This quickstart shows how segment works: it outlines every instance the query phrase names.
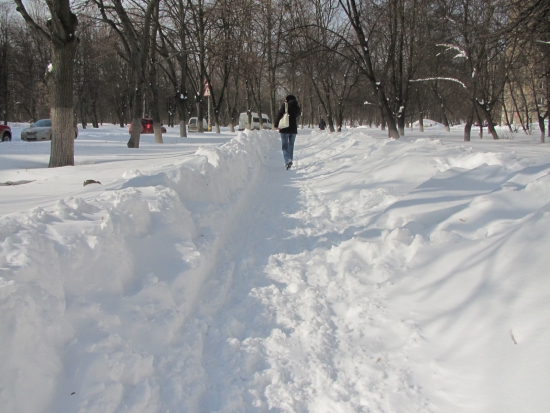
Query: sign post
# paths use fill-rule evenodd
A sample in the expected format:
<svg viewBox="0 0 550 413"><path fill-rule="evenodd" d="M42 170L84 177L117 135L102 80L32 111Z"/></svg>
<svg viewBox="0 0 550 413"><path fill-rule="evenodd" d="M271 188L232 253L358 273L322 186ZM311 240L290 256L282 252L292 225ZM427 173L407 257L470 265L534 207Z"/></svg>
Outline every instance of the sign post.
<svg viewBox="0 0 550 413"><path fill-rule="evenodd" d="M212 131L211 116L211 100L210 102L211 96L210 88L209 86L206 79L204 81L204 96L208 96L208 122L207 131Z"/></svg>

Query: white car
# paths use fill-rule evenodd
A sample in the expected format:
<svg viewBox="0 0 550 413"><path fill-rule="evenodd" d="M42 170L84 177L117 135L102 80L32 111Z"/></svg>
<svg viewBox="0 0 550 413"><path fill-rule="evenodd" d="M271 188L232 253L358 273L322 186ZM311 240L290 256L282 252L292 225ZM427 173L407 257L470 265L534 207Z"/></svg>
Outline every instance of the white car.
<svg viewBox="0 0 550 413"><path fill-rule="evenodd" d="M241 113L239 116L239 123L238 130L241 131L248 128L248 117L247 113ZM257 112L252 112L252 124L251 126L252 130L260 130L260 120ZM270 120L266 114L262 114L263 129L271 129L272 125Z"/></svg>
<svg viewBox="0 0 550 413"><path fill-rule="evenodd" d="M188 122L188 130L191 131L198 131L198 118L196 117L191 117ZM203 130L206 131L207 131L208 125L207 126L207 122L203 117Z"/></svg>
<svg viewBox="0 0 550 413"><path fill-rule="evenodd" d="M29 127L21 131L21 140L28 141L33 141L52 140L52 134L51 130L52 126L51 119L41 119L36 122ZM78 129L75 124L75 140L78 136Z"/></svg>

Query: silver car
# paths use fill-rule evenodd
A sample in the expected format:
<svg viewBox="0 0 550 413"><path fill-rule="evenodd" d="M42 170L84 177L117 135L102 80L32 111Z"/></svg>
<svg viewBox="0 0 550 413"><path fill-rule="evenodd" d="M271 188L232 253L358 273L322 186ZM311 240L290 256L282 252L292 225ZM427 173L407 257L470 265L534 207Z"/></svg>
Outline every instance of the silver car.
<svg viewBox="0 0 550 413"><path fill-rule="evenodd" d="M32 141L51 140L52 136L52 128L51 119L41 119L36 122L29 127L21 131L21 140L28 141ZM78 129L75 125L75 140L78 136Z"/></svg>

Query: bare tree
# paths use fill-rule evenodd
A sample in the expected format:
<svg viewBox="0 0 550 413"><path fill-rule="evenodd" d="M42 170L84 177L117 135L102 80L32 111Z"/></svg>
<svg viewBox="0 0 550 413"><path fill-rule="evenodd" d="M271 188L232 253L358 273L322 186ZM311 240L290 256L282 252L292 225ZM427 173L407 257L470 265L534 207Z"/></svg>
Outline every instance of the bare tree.
<svg viewBox="0 0 550 413"><path fill-rule="evenodd" d="M473 119L476 115L485 119L489 131L494 139L498 139L498 135L494 127L495 121L493 111L498 107L503 95L507 71L509 63L514 57L514 51L506 48L507 44L501 33L506 14L505 4L497 0L490 0L482 2L475 0L458 1L450 0L439 4L439 14L446 22L445 37L438 45L441 49L441 53L451 60L456 62L455 66L459 67L460 79L452 79L460 82L467 91L471 104L469 113L466 115L465 140L470 140L470 131Z"/></svg>
<svg viewBox="0 0 550 413"><path fill-rule="evenodd" d="M14 0L17 6L17 10L23 17L28 25L48 42L51 47L51 63L48 67L48 81L50 86L51 100L52 140L49 167L56 167L74 165L74 126L73 103L73 62L79 41L75 34L78 23L77 16L71 11L70 0L46 0L51 16L44 29L31 18L21 0Z"/></svg>
<svg viewBox="0 0 550 413"><path fill-rule="evenodd" d="M1 4L0 7L0 96L3 96L0 100L0 111L3 121L6 126L10 115L10 103L12 103L12 91L9 85L10 74L9 71L10 70L9 63L12 61L11 56L12 52L11 39L12 32L10 22L10 11L6 4Z"/></svg>
<svg viewBox="0 0 550 413"><path fill-rule="evenodd" d="M208 36L207 49L208 60L206 78L212 104L213 117L216 133L220 133L220 114L222 106L225 100L225 96L228 90L231 77L234 76L237 63L238 46L237 28L240 23L239 19L238 8L236 2L229 0L230 1L219 2L213 10L213 20L209 30L211 34Z"/></svg>
<svg viewBox="0 0 550 413"><path fill-rule="evenodd" d="M204 119L203 104L206 87L210 87L207 78L207 42L209 19L212 12L208 7L204 0L187 0L188 8L190 15L192 24L188 25L192 35L190 40L194 41L193 46L193 55L195 67L194 76L190 75L194 72L188 71L190 80L194 87L195 91L195 103L197 112L198 124L198 133L204 132L203 119Z"/></svg>
<svg viewBox="0 0 550 413"><path fill-rule="evenodd" d="M98 6L103 21L110 26L120 39L128 61L132 68L134 77L133 84L132 130L127 146L131 148L139 148L141 130L142 106L144 94L145 81L148 77L148 64L151 30L151 22L153 18L153 13L158 4L159 0L150 0L145 3L145 8L135 6L131 12L140 15L140 19L131 17L125 8L122 0L114 0L108 4L103 0L89 0Z"/></svg>
<svg viewBox="0 0 550 413"><path fill-rule="evenodd" d="M524 60L522 67L512 69L509 79L509 88L512 99L514 91L530 90L529 97L525 97L526 118L531 112L535 112L541 134L541 143L545 143L545 119L550 117L550 4L543 0L510 0L510 13L511 19L505 31L517 40L521 45L523 52L521 56ZM523 119L518 117L524 130L526 129ZM547 134L550 138L550 126ZM517 108L517 100L513 103ZM510 82L510 77L514 78Z"/></svg>
<svg viewBox="0 0 550 413"><path fill-rule="evenodd" d="M392 110L389 104L389 97L386 91L386 85L382 83L380 76L376 74L371 53L371 48L369 42L369 31L365 24L365 16L368 12L364 7L355 0L339 0L339 4L347 17L355 36L356 43L351 46L361 73L365 75L371 86L376 92L377 101L388 128L389 137L396 139L400 137Z"/></svg>
<svg viewBox="0 0 550 413"><path fill-rule="evenodd" d="M167 12L172 23L169 27L161 27L160 36L160 52L164 59L164 63L163 67L174 89L174 100L177 111L179 115L179 123L180 137L187 137L187 130L186 126L187 120L189 100L189 93L187 89L188 77L188 57L189 53L188 38L188 17L189 11L186 4L183 0L171 0L168 4L168 8Z"/></svg>
<svg viewBox="0 0 550 413"><path fill-rule="evenodd" d="M153 126L155 141L155 143L163 143L162 132L162 125L160 120L159 101L158 76L157 41L157 36L160 29L159 14L159 3L157 2L154 7L153 13L150 43L148 50L149 50L149 76L148 89L151 95L151 113L153 121Z"/></svg>

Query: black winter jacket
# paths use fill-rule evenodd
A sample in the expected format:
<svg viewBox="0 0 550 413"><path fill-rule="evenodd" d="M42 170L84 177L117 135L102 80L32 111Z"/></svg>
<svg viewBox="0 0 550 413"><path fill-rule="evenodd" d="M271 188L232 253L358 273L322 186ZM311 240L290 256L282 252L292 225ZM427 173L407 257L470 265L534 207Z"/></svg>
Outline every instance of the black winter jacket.
<svg viewBox="0 0 550 413"><path fill-rule="evenodd" d="M297 119L301 113L301 109L298 104L298 102L294 99L288 100L289 125L289 127L281 129L279 133L297 134ZM279 122L285 113L285 104L283 103L278 113L277 117L275 121L275 127L278 127Z"/></svg>

